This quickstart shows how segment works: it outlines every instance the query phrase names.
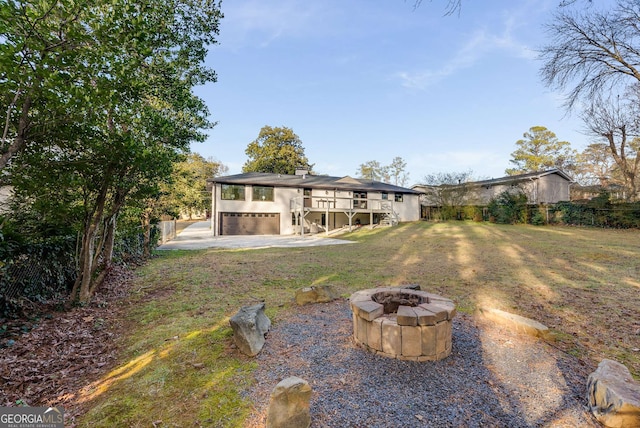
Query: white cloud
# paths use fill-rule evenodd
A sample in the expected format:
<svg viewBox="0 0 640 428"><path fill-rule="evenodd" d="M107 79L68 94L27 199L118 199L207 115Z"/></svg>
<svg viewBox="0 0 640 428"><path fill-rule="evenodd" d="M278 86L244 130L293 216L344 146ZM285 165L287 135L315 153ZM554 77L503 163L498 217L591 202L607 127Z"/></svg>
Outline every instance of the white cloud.
<svg viewBox="0 0 640 428"><path fill-rule="evenodd" d="M297 36L304 34L311 34L317 23L325 13L319 5L313 2L301 2L297 0L289 0L274 2L267 2L259 0L251 0L238 3L224 3L222 9L225 16L222 22L221 34L225 37L224 46L236 48L249 44L265 47L277 40L284 37Z"/></svg>
<svg viewBox="0 0 640 428"><path fill-rule="evenodd" d="M501 34L493 33L485 27L477 29L465 43L461 45L454 55L438 68L418 71L402 71L395 74L396 78L400 79L402 86L409 88L422 90L464 70L472 67L485 56L498 52L506 53L508 55L527 60L534 60L536 56L536 51L518 40L514 35L517 20L517 13L503 15Z"/></svg>

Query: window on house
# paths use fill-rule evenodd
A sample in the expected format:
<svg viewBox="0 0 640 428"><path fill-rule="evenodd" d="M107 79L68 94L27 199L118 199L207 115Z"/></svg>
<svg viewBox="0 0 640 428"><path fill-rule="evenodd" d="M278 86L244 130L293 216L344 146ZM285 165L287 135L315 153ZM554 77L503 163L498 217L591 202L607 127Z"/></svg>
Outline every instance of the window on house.
<svg viewBox="0 0 640 428"><path fill-rule="evenodd" d="M304 207L311 207L312 205L312 189L308 188L303 189L304 204L303 202Z"/></svg>
<svg viewBox="0 0 640 428"><path fill-rule="evenodd" d="M403 202L403 194L396 193L395 196L395 202Z"/></svg>
<svg viewBox="0 0 640 428"><path fill-rule="evenodd" d="M257 201L274 201L274 188L270 186L252 186L252 200Z"/></svg>
<svg viewBox="0 0 640 428"><path fill-rule="evenodd" d="M245 185L221 184L221 200L245 200Z"/></svg>
<svg viewBox="0 0 640 428"><path fill-rule="evenodd" d="M382 200L388 200L388 193L386 192L382 192L381 196Z"/></svg>
<svg viewBox="0 0 640 428"><path fill-rule="evenodd" d="M366 202L367 196L367 192L354 192L354 208L366 209L367 205L367 200Z"/></svg>

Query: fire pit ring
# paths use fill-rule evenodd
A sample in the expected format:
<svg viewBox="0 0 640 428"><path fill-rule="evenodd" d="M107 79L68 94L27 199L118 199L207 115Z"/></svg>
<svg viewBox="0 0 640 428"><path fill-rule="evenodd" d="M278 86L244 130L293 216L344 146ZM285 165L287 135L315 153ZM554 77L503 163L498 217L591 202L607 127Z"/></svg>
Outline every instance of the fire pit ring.
<svg viewBox="0 0 640 428"><path fill-rule="evenodd" d="M353 315L354 338L356 343L369 351L382 356L403 360L418 361L434 361L443 359L450 355L452 347L452 321L457 311L452 300L430 293L419 290L419 286L383 287L355 292L349 299Z"/></svg>

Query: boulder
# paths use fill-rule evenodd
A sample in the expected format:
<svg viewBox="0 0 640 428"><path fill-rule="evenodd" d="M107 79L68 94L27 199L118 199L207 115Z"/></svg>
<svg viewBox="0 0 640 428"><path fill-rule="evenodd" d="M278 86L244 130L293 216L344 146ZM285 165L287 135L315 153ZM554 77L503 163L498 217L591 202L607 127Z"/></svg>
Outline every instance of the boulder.
<svg viewBox="0 0 640 428"><path fill-rule="evenodd" d="M306 287L299 289L296 293L295 300L298 305L304 305L310 303L324 303L332 301L340 297L334 286L325 284L326 285L321 285Z"/></svg>
<svg viewBox="0 0 640 428"><path fill-rule="evenodd" d="M240 351L249 356L255 356L261 351L265 341L265 336L271 325L271 321L264 313L265 303L255 305L242 307L237 313L230 318L230 324L234 333L234 340Z"/></svg>
<svg viewBox="0 0 640 428"><path fill-rule="evenodd" d="M308 382L298 377L293 376L285 379L278 383L271 394L266 425L267 428L307 428L311 425L310 410L310 401L312 390Z"/></svg>
<svg viewBox="0 0 640 428"><path fill-rule="evenodd" d="M625 428L640 427L640 383L634 380L627 367L622 364L612 360L604 359L595 371L589 375L587 383L587 397L589 407L598 421L606 427L615 428Z"/></svg>
<svg viewBox="0 0 640 428"><path fill-rule="evenodd" d="M554 337L548 327L534 320L514 314L493 308L479 307L478 311L480 315L493 322L502 325L511 330L552 341Z"/></svg>

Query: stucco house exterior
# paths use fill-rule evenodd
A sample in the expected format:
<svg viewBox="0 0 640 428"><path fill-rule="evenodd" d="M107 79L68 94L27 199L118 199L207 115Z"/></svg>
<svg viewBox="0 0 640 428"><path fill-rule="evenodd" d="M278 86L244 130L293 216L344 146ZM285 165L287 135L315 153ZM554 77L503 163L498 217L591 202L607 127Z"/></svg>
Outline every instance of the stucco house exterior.
<svg viewBox="0 0 640 428"><path fill-rule="evenodd" d="M549 169L551 170L508 176L494 179L444 186L450 191L460 191L460 205L469 205L484 206L504 191L522 192L526 195L529 204L552 204L562 201L570 201L570 187L573 181L566 173L558 169ZM433 186L417 185L412 187L423 194L422 201L422 206L439 206L441 200L429 196L435 194Z"/></svg>
<svg viewBox="0 0 640 428"><path fill-rule="evenodd" d="M211 222L214 235L283 235L328 232L343 228L351 228L363 225L393 225L397 223L420 220L420 204L418 191L380 182L349 177L316 176L301 170L294 175L262 173L247 173L213 178L208 180L212 193L212 203Z"/></svg>

